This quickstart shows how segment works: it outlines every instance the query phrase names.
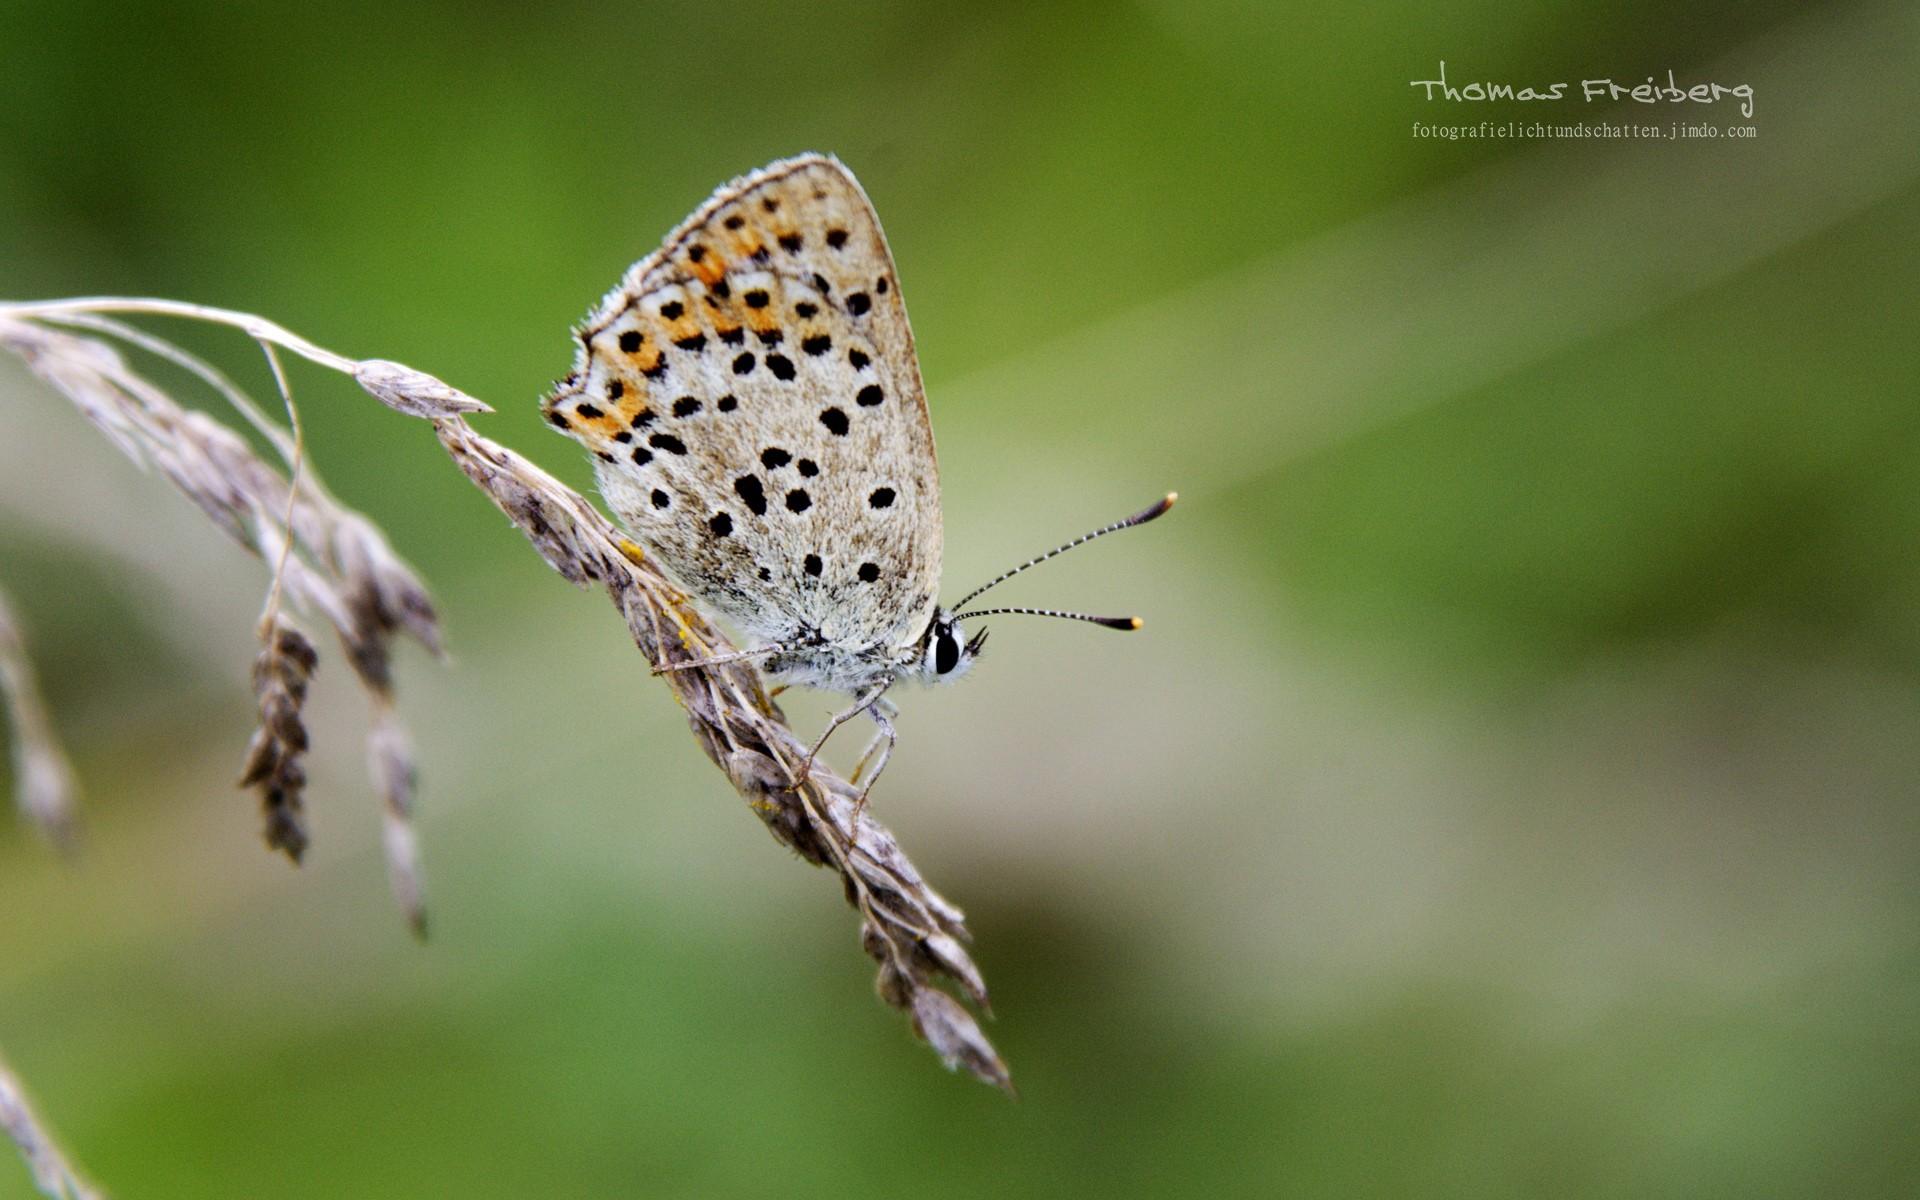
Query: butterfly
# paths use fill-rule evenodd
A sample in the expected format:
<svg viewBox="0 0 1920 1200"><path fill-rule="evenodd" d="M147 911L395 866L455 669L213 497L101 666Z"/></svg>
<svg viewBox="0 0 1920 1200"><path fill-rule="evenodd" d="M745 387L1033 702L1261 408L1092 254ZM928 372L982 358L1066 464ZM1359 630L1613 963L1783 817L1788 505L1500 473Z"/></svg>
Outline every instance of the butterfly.
<svg viewBox="0 0 1920 1200"><path fill-rule="evenodd" d="M575 368L543 402L546 420L592 452L600 492L633 537L692 595L750 636L752 648L704 663L755 657L769 678L852 695L853 704L832 718L806 765L842 723L865 712L878 728L852 777L880 750L867 789L883 768L896 740L886 691L901 681L950 682L960 678L985 647L985 629L966 637L961 621L999 614L1047 615L1136 630L1140 620L1031 608L961 609L989 588L1076 545L1162 516L1176 496L1027 561L947 607L938 604L943 534L936 453L914 343L890 250L872 206L854 175L835 158L813 154L782 160L725 185L628 272L579 328Z"/></svg>

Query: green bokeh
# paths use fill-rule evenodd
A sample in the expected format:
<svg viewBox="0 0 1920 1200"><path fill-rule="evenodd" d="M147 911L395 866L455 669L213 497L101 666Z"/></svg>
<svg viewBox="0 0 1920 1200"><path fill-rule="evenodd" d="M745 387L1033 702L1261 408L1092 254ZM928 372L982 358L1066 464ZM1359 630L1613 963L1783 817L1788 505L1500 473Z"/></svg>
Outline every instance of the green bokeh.
<svg viewBox="0 0 1920 1200"><path fill-rule="evenodd" d="M820 148L856 169L885 219L918 335L942 456L951 585L1178 487L1186 500L1169 521L1023 580L1021 599L1146 613L1142 637L1008 623L965 688L907 697L901 746L875 804L938 888L968 909L1021 1102L947 1075L875 999L835 884L771 843L693 746L601 600L566 589L410 423L317 371L295 374L314 463L421 569L443 604L456 660L402 659L400 705L419 736L434 942L414 947L387 903L352 691L336 659L321 668L310 863L295 873L260 850L248 798L227 789L248 729L248 627L263 573L85 433L60 399L0 369L0 434L43 479L0 482L0 564L87 790L88 854L64 866L25 828L0 828L0 1043L73 1153L115 1196L794 1195L1899 1196L1920 1190L1920 736L1920 354L1920 162L1913 154L1920 25L1900 6L1459 4L1321 12L1227 0L1106 5L260 5L16 0L0 22L0 295L152 294L258 311L341 352L409 361L496 405L480 427L586 488L586 464L540 424L535 398L571 362L567 326L718 182L781 155ZM1713 78L1754 84L1756 139L1672 144L1414 139L1413 123L1479 119L1410 92L1444 58L1453 79ZM169 328L261 389L265 377L232 338ZM31 1194L25 1173L0 1158L0 1197ZM1557 119L1640 116L1568 104Z"/></svg>

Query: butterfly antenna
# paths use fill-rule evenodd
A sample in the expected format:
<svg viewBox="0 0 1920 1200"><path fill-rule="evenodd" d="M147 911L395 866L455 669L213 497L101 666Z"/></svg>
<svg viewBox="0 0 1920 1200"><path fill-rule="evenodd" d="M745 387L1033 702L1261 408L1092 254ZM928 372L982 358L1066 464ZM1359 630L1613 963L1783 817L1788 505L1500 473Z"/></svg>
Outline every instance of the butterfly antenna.
<svg viewBox="0 0 1920 1200"><path fill-rule="evenodd" d="M1147 523L1166 513L1177 500L1178 492L1170 492L1156 504L1127 518L1087 533L1007 571L966 595L951 607L959 609L978 596L1008 579L1063 553L1108 534ZM1079 614L1030 609L1000 609L992 612L1060 616L1091 621L1115 628L1138 628L1137 618L1099 618ZM985 615L980 612L966 615Z"/></svg>
<svg viewBox="0 0 1920 1200"><path fill-rule="evenodd" d="M1106 617L1068 611L1020 607L1004 607L958 613L952 618L956 621L969 618L1008 614L1045 616L1079 620L1118 630L1139 630L1143 623L1140 617Z"/></svg>

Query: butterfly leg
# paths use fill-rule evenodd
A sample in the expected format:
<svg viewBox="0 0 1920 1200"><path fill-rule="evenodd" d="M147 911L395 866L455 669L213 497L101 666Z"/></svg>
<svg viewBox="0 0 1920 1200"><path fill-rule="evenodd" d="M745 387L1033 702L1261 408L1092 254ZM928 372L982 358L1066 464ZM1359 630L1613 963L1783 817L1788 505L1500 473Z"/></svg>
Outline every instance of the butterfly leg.
<svg viewBox="0 0 1920 1200"><path fill-rule="evenodd" d="M809 777L815 759L833 733L843 724L874 706L894 681L890 678L886 678L865 693L859 696L853 704L832 717L826 728L811 749L803 763L795 784L796 788Z"/></svg>
<svg viewBox="0 0 1920 1200"><path fill-rule="evenodd" d="M886 750L873 774L875 780L883 767L896 739L889 719L898 715L898 708L891 702L881 698L867 710L878 728L859 758L850 777L850 782L859 783L869 761L885 742Z"/></svg>
<svg viewBox="0 0 1920 1200"><path fill-rule="evenodd" d="M657 676L665 673L713 666L762 657L778 653L784 649L782 645L775 644L766 646L709 657L684 661L655 667L651 673Z"/></svg>
<svg viewBox="0 0 1920 1200"><path fill-rule="evenodd" d="M853 773L852 782L858 782L862 767L876 748L880 750L879 759L857 798L851 824L856 833L873 786L886 766L897 739L896 733L889 718L895 706L883 700L878 700L866 710L879 729Z"/></svg>

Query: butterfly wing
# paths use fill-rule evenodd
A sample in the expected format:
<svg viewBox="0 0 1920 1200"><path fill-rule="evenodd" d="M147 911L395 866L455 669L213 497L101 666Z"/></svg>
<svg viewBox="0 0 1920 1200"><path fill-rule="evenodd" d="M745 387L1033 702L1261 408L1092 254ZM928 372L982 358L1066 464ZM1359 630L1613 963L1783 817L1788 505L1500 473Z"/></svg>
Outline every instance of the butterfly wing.
<svg viewBox="0 0 1920 1200"><path fill-rule="evenodd" d="M914 346L890 251L872 206L852 174L834 158L805 156L776 163L721 188L653 254L636 264L580 329L575 370L544 405L549 421L593 451L602 493L632 534L695 594L756 636L783 642L813 638L854 651L907 646L928 626L938 589L942 536L935 451Z"/></svg>

